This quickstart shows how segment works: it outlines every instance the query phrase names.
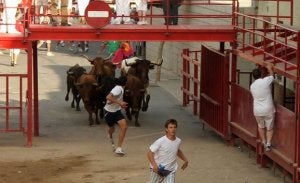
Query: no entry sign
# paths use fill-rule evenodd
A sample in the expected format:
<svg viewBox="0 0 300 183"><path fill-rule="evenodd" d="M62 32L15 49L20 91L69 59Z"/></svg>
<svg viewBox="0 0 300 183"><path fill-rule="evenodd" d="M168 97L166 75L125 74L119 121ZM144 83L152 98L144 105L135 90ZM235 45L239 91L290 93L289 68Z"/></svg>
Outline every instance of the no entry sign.
<svg viewBox="0 0 300 183"><path fill-rule="evenodd" d="M91 1L85 10L85 17L87 24L93 27L97 28L101 28L110 23L111 15L111 10L109 6L106 2L102 1Z"/></svg>

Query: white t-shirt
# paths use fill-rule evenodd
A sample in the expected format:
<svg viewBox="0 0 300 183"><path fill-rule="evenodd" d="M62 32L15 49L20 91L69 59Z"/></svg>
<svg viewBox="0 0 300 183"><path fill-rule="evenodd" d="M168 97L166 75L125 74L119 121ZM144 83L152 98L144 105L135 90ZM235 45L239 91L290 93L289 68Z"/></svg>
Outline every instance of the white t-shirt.
<svg viewBox="0 0 300 183"><path fill-rule="evenodd" d="M122 100L123 98L123 96L124 90L122 86L116 85L111 91L110 93L115 97L116 97L117 100ZM109 112L115 112L119 110L121 110L121 106L120 105L116 103L112 103L109 101L108 100L104 108L104 109Z"/></svg>
<svg viewBox="0 0 300 183"><path fill-rule="evenodd" d="M175 171L176 171L177 167L178 167L176 159L177 157L178 149L180 148L181 140L181 139L176 137L176 139L172 141L173 140L168 139L165 135L157 140L150 146L150 150L154 153L154 159L158 166L160 164L164 166L166 170ZM153 168L151 164L150 163L150 167Z"/></svg>
<svg viewBox="0 0 300 183"><path fill-rule="evenodd" d="M253 97L253 112L255 116L266 116L271 114L275 112L275 109L272 97L271 87L272 81L273 83L274 77L272 76L269 76L255 80L251 85L250 88L251 93Z"/></svg>

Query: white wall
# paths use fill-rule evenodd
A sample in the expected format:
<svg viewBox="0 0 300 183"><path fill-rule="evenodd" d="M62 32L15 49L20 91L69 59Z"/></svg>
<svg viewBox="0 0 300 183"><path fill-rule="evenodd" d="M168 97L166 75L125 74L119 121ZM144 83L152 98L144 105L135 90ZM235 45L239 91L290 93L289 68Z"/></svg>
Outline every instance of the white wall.
<svg viewBox="0 0 300 183"><path fill-rule="evenodd" d="M188 48L193 51L200 50L201 46L201 42L165 42L164 46L163 57L164 62L162 67L174 73L179 75L181 72L182 59L181 56L182 49ZM196 15L203 14L224 14L224 12L231 12L231 6L216 6L212 7L206 6L196 6L198 5L186 6L182 5L179 9L179 15L188 14L192 14ZM195 19L179 19L179 24L208 25L206 24L219 25L227 25L231 24L231 19L205 19L203 18L199 19L193 18ZM159 42L147 42L147 59L152 60L150 61L156 62L158 58L158 54ZM219 43L213 42L215 43L206 43L214 47L219 48ZM157 13L162 13L162 9L158 8L154 8L154 13L159 14ZM164 22L161 20L155 20L154 22L155 24ZM225 44L228 45L230 44Z"/></svg>
<svg viewBox="0 0 300 183"><path fill-rule="evenodd" d="M166 42L164 46L163 57L164 62L162 67L177 74L181 73L181 56L182 49L187 48L191 50L200 50L202 42ZM225 12L231 13L231 7L227 6L212 6L214 7L206 6L196 6L198 5L186 6L182 5L179 10L179 14L183 15L184 14L222 14ZM276 2L254 1L253 7L247 8L241 8L239 12L249 14L255 14L257 11L259 14L272 15L276 15ZM232 23L229 19L206 19L202 18L200 19L180 19L178 24L208 25L206 24L219 25L227 25ZM156 61L158 56L158 52L159 42L147 42L147 59L152 61ZM294 0L294 25L300 26L300 11L296 11L300 8L300 1ZM280 10L281 14L285 15L289 15L290 11L290 3L284 2L280 2ZM217 49L219 48L219 43L215 42L204 43ZM154 8L154 14L162 13L162 9L158 8ZM163 23L163 19L159 20L155 20L154 23ZM283 20L284 23L289 24L288 20ZM272 22L277 22L273 17ZM230 43L226 43L227 48Z"/></svg>

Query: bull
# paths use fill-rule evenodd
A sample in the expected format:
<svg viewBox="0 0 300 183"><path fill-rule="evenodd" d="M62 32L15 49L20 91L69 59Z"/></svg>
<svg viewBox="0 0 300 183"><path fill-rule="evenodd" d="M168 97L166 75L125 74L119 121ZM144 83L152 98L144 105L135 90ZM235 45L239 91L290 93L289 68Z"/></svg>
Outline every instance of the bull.
<svg viewBox="0 0 300 183"><path fill-rule="evenodd" d="M104 115L104 111L103 107L105 106L106 100L106 96L110 91L113 87L115 83L114 84L115 68L117 67L110 62L108 58L97 57L93 59L85 55L83 55L93 66L90 71L89 74L94 75L96 78L97 84L102 87L100 87L98 102L99 102L100 118L102 119Z"/></svg>
<svg viewBox="0 0 300 183"><path fill-rule="evenodd" d="M131 57L133 58L126 59L122 61L121 68L121 75L133 75L139 78L143 84L144 85L145 93L146 91L145 96L142 101L142 111L147 111L149 102L150 100L150 95L148 91L149 83L149 70L154 68L155 64L157 66L161 66L163 62L163 60L161 63L157 64L158 63L153 63L150 61L145 59L141 59L137 57Z"/></svg>
<svg viewBox="0 0 300 183"><path fill-rule="evenodd" d="M100 114L99 115L102 120L104 116L104 107L106 103L106 97L114 87L116 84L115 78L111 76L103 76L100 81L99 98L100 107L99 105Z"/></svg>
<svg viewBox="0 0 300 183"><path fill-rule="evenodd" d="M99 57L95 57L97 58L92 59L85 55L82 56L87 59L93 66L89 74L93 74L97 76L114 76L115 74L115 65L112 64L109 60L110 59Z"/></svg>
<svg viewBox="0 0 300 183"><path fill-rule="evenodd" d="M96 124L100 124L99 118L98 115L98 111L100 106L99 99L100 93L100 89L97 82L96 77L95 75L85 74L83 74L78 80L77 84L76 82L76 87L78 90L84 104L84 106L87 111L89 115L89 118L88 118L90 126L95 124L94 123L96 122ZM93 117L93 113L95 113L95 122L93 118Z"/></svg>
<svg viewBox="0 0 300 183"><path fill-rule="evenodd" d="M138 77L132 75L128 75L127 78L127 82L125 86L124 91L123 100L128 103L126 110L126 115L129 120L132 120L132 115L134 115L135 119L135 126L139 127L140 125L139 121L138 120L139 116L139 112L141 108L142 102L142 101L144 98L145 91L144 84Z"/></svg>
<svg viewBox="0 0 300 183"><path fill-rule="evenodd" d="M68 101L69 99L69 95L70 89L73 95L73 98L71 103L71 107L74 108L75 108L75 101L76 103L76 110L79 111L80 111L80 107L79 105L81 97L79 96L79 92L76 87L75 84L80 77L81 75L86 74L86 69L82 67L77 64L68 69L67 74L67 79L66 77L67 85L67 93L65 97L65 101Z"/></svg>

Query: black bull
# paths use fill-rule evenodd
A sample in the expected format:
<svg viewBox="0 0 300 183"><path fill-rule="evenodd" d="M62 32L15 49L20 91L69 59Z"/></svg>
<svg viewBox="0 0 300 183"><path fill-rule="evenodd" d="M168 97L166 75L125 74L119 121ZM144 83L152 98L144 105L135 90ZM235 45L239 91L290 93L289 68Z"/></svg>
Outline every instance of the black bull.
<svg viewBox="0 0 300 183"><path fill-rule="evenodd" d="M76 103L76 110L79 111L80 109L79 103L81 98L80 99L79 92L76 87L75 84L80 77L81 75L86 74L86 69L82 67L77 64L68 69L67 74L67 79L66 77L67 85L67 93L65 97L65 100L68 101L69 99L69 95L70 89L73 95L73 98L71 103L71 107L74 108L75 106L75 101Z"/></svg>
<svg viewBox="0 0 300 183"><path fill-rule="evenodd" d="M101 119L103 118L103 108L106 102L106 97L110 91L111 91L115 84L115 80L114 77L108 76L101 77L101 79L100 84L97 80L95 75L89 74L83 74L79 79L77 84L76 82L76 86L79 92L84 104L85 108L87 111L89 115L89 125L93 125L96 121L96 124L100 124L99 118L98 113ZM95 113L95 122L93 118L93 117L93 113ZM100 115L99 113L100 110Z"/></svg>
<svg viewBox="0 0 300 183"><path fill-rule="evenodd" d="M122 69L121 74L124 75L132 75L138 77L141 81L142 82L145 93L142 100L142 111L147 111L149 102L150 100L150 95L148 90L149 84L149 70L154 68L155 64L157 66L161 66L163 62L163 60L161 63L157 64L158 63L153 63L150 61L145 59L141 59L137 57L131 57L133 58L126 59L122 61ZM125 67L128 67L128 69L125 69Z"/></svg>
<svg viewBox="0 0 300 183"><path fill-rule="evenodd" d="M143 83L139 78L132 75L128 75L127 78L127 82L124 91L123 100L128 103L126 110L126 115L129 120L132 120L132 115L136 116L135 117L135 126L140 126L139 121L138 123L139 114L140 108L141 110L142 101L144 97L145 91Z"/></svg>

